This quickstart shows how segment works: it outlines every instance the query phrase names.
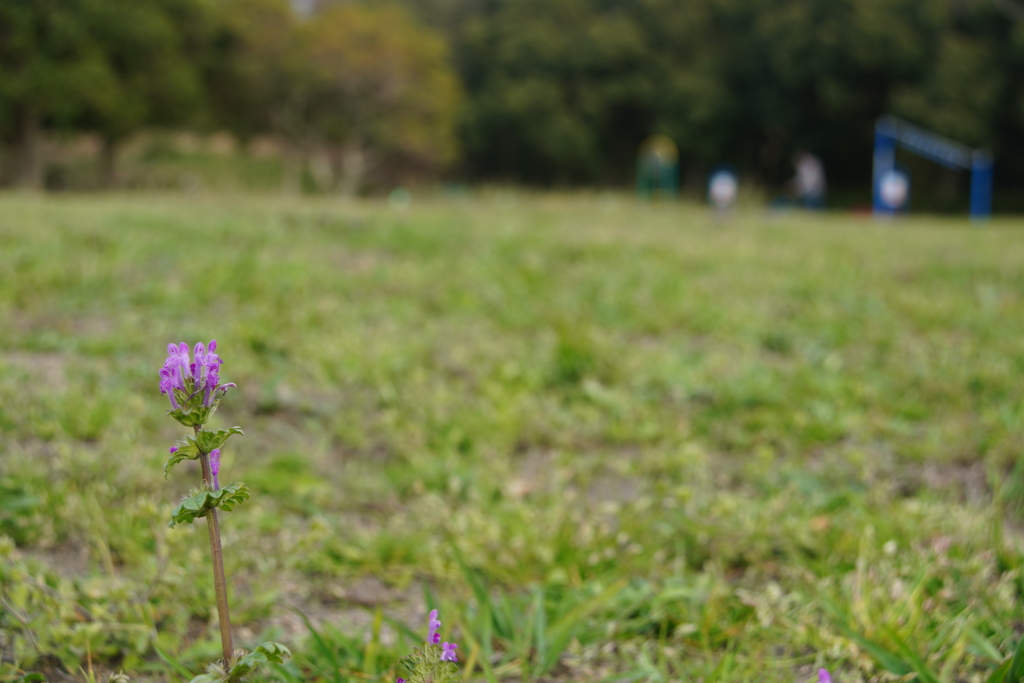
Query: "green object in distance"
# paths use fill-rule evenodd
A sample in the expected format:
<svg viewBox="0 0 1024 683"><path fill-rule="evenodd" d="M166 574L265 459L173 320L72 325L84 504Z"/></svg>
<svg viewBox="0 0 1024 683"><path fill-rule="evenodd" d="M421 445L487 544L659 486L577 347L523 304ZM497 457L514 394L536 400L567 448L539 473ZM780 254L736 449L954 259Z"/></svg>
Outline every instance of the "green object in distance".
<svg viewBox="0 0 1024 683"><path fill-rule="evenodd" d="M657 134L649 137L641 145L638 152L636 180L636 193L638 198L646 199L653 198L676 199L678 188L678 150L674 142L665 135Z"/></svg>

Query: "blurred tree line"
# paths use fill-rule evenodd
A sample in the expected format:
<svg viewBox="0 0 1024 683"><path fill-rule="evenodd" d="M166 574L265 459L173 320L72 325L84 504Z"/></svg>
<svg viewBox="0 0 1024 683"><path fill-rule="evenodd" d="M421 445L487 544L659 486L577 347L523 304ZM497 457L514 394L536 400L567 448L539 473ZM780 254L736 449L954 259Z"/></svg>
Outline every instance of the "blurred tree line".
<svg viewBox="0 0 1024 683"><path fill-rule="evenodd" d="M419 17L447 35L467 94L462 120L463 161L467 174L543 182L627 182L633 171L637 146L651 133L665 133L679 145L684 172L701 180L710 166L727 160L770 184L792 175L791 152L804 148L822 155L834 184L868 185L874 122L883 113L896 114L966 144L994 149L999 182L1024 182L1024 5L1017 0L500 0L409 0Z"/></svg>
<svg viewBox="0 0 1024 683"><path fill-rule="evenodd" d="M864 185L869 175L874 120L882 113L896 114L964 143L995 151L998 181L1005 186L1024 182L1024 7L1016 0L393 0L389 3L335 0L4 0L0 5L0 133L7 150L9 181L38 186L42 175L38 150L41 131L88 131L102 138L101 174L113 182L118 144L143 127L230 129L243 141L270 134L285 142L292 184L306 163L323 187L354 193L367 169L383 161L426 172L448 171L460 177L544 184L626 184L632 177L637 147L650 133L663 132L678 143L684 170L697 183L709 166L725 160L771 184L791 175L790 154L797 149L813 150L824 159L833 185Z"/></svg>
<svg viewBox="0 0 1024 683"><path fill-rule="evenodd" d="M456 118L462 93L442 35L416 23L407 8L373 3L333 3L300 15L287 0L3 0L0 4L0 137L6 149L6 181L18 186L40 187L44 181L43 132L62 134L91 133L102 141L97 171L108 184L115 182L118 147L131 135L148 128L229 130L244 144L263 134L273 136L285 147L287 185L298 186L300 171L307 162L321 188L354 193L369 165L383 163L430 171L449 165L456 157Z"/></svg>

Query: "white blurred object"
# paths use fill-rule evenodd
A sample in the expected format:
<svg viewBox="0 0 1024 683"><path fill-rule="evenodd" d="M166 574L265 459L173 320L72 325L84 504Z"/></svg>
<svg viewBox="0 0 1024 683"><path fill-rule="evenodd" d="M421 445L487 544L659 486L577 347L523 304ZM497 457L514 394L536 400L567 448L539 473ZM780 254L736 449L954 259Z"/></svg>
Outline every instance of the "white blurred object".
<svg viewBox="0 0 1024 683"><path fill-rule="evenodd" d="M797 196L803 198L817 198L824 197L826 189L826 181L824 167L820 159L813 154L803 152L797 154L795 161L796 174L795 181Z"/></svg>
<svg viewBox="0 0 1024 683"><path fill-rule="evenodd" d="M708 190L708 197L711 204L720 209L725 209L730 208L735 204L738 194L738 180L734 173L724 170L719 170L713 174L709 181Z"/></svg>
<svg viewBox="0 0 1024 683"><path fill-rule="evenodd" d="M884 173L879 181L879 195L883 204L889 208L895 210L904 208L909 198L910 183L907 174L899 170L893 169Z"/></svg>

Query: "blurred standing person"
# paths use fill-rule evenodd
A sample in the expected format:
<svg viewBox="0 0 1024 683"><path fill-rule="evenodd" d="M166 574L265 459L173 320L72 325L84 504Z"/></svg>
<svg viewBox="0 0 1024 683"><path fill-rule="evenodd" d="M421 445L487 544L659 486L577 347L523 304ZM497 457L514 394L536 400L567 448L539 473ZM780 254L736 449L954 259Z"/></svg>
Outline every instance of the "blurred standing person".
<svg viewBox="0 0 1024 683"><path fill-rule="evenodd" d="M806 151L798 151L793 157L792 161L796 171L796 175L791 181L797 202L805 208L815 210L824 208L826 189L826 180L823 163L818 156Z"/></svg>

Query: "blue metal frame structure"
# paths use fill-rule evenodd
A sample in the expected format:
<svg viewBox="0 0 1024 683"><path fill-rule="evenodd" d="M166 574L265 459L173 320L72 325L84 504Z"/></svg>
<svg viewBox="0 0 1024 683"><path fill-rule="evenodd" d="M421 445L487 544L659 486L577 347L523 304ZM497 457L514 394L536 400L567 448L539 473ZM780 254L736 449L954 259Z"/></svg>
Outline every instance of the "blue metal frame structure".
<svg viewBox="0 0 1024 683"><path fill-rule="evenodd" d="M925 130L893 116L883 116L876 121L873 172L873 211L876 216L892 215L895 211L882 202L880 194L880 180L886 172L895 168L897 145L924 158L954 170L969 170L971 174L970 203L970 216L972 220L984 220L990 216L993 178L993 159L988 152L974 149Z"/></svg>

